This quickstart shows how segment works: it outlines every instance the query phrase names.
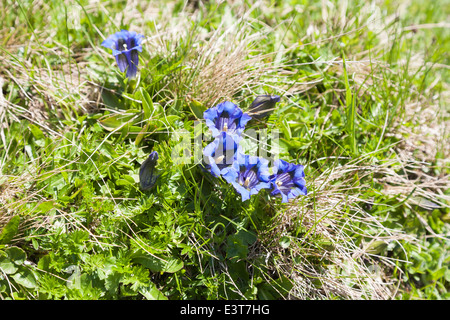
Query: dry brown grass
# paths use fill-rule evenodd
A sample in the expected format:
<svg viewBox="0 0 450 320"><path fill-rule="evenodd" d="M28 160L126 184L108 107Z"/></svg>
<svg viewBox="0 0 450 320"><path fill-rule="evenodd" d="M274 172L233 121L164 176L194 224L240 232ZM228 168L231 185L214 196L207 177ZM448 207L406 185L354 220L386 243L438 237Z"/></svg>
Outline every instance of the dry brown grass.
<svg viewBox="0 0 450 320"><path fill-rule="evenodd" d="M382 231L371 240L376 241L382 240L386 242L407 237L400 232L383 228L378 221L364 210L361 206L362 201L368 201L360 199L367 187L363 185L355 185L354 177L356 173L362 178L372 172L372 168L367 168L356 165L346 165L341 167L327 169L308 185L310 191L308 196L296 202L292 202L287 209L278 216L270 235L265 235L265 239L273 239L270 243L264 244L265 250L278 257L277 267L280 272L292 279L293 288L291 294L293 298L308 299L326 299L338 296L349 299L389 299L392 295L392 284L383 274L378 262L365 246L355 244L355 235L364 235L363 228L355 228L356 221L365 226L377 225ZM279 244L281 237L287 235L291 235L290 250L283 249ZM299 236L291 237L295 229L305 230Z"/></svg>
<svg viewBox="0 0 450 320"><path fill-rule="evenodd" d="M278 70L272 63L273 54L260 54L254 45L265 35L261 33L250 33L250 28L243 19L229 25L223 23L210 33L198 33L192 40L182 68L174 72L171 79L164 89L170 91L173 99L188 100L192 99L202 102L207 108L225 100L235 100L238 92L253 90L260 85L263 77L267 79ZM184 29L177 32L160 30L161 37L152 45L159 44L154 50L162 53L164 57L168 58L175 52L171 50L176 50L173 46L192 36ZM195 19L191 18L180 23L182 25L194 23Z"/></svg>
<svg viewBox="0 0 450 320"><path fill-rule="evenodd" d="M393 299L401 283L401 278L392 278L392 271L396 265L396 260L388 257L383 250L387 245L394 243L401 246L402 242L415 243L419 241L400 228L392 229L384 226L382 215L372 216L367 209L375 205L366 194L370 187L369 183L372 176L379 176L373 180L385 186L386 195L392 194L398 196L399 202L407 200L406 205L418 204L427 207L432 200L435 206L449 206L449 197L442 194L450 185L448 177L441 179L431 179L427 182L407 179L401 172L402 162L395 159L376 165L362 166L362 158L342 166L326 169L321 174L308 184L309 195L290 204L286 210L278 214L269 233L262 234L261 238L271 240L260 244L255 249L255 255L276 257L276 264L271 268L292 280L291 298L304 299L329 299L335 297L350 299ZM415 212L417 216L433 236L446 238L446 235L435 234L427 224L425 219ZM291 238L289 249L283 248L279 243L284 235ZM416 196L409 200L412 190ZM363 239L362 243L356 242L359 237ZM297 230L304 230L294 237ZM418 203L417 199L424 199Z"/></svg>
<svg viewBox="0 0 450 320"><path fill-rule="evenodd" d="M265 63L263 54L251 54L251 47L254 41L258 41L260 35L247 36L248 29L237 25L225 30L221 25L206 41L200 41L195 51L190 55L190 59L185 68L176 79L175 87L179 88L181 95L184 91L187 97L191 97L202 102L206 106L212 106L224 100L232 100L237 92L254 87L256 81L264 75L266 76L273 70L269 63Z"/></svg>

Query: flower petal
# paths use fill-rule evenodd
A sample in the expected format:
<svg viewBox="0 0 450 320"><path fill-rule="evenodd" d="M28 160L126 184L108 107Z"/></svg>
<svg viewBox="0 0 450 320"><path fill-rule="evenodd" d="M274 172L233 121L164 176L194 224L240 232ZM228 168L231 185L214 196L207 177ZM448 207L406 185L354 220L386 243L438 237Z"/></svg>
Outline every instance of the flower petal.
<svg viewBox="0 0 450 320"><path fill-rule="evenodd" d="M106 47L111 49L113 55L116 59L120 72L127 72L126 75L129 78L134 78L137 74L139 59L138 53L143 51L141 46L144 36L135 32L130 32L126 30L122 30L110 36L102 42L102 46Z"/></svg>
<svg viewBox="0 0 450 320"><path fill-rule="evenodd" d="M275 161L274 171L274 175L270 176L270 181L272 184L272 190L271 195L278 195L282 196L282 202L286 202L290 199L294 198L300 195L307 195L306 183L304 178L305 174L302 165L298 165L284 161L284 160L279 159Z"/></svg>
<svg viewBox="0 0 450 320"><path fill-rule="evenodd" d="M243 131L247 122L252 118L247 115L243 113L242 110L233 103L229 101L225 101L209 109L204 112L204 119L206 120L206 124L211 130L214 137L218 136L221 132L226 132L232 134L236 134L239 136Z"/></svg>
<svg viewBox="0 0 450 320"><path fill-rule="evenodd" d="M275 108L276 103L280 101L280 97L277 95L259 95L261 96L257 96L250 106L249 111L252 116L257 119L261 119L269 115Z"/></svg>
<svg viewBox="0 0 450 320"><path fill-rule="evenodd" d="M122 53L118 55L117 54L116 59L117 63L120 71L123 72L127 69L128 65L128 60L125 54Z"/></svg>
<svg viewBox="0 0 450 320"><path fill-rule="evenodd" d="M261 180L260 177L266 175L261 173L269 170L267 166L268 161L257 157L243 154L239 151L238 153L232 167L224 171L223 176L227 182L233 185L237 192L241 194L242 201L245 201L249 199L251 195L256 194L262 189L271 187L271 183Z"/></svg>
<svg viewBox="0 0 450 320"><path fill-rule="evenodd" d="M108 38L101 43L102 46L110 49L115 49L116 45L116 40L111 37Z"/></svg>
<svg viewBox="0 0 450 320"><path fill-rule="evenodd" d="M127 54L127 59L129 63L129 67L126 74L128 78L135 78L137 73L137 68L139 60L138 53L136 50L133 50Z"/></svg>
<svg viewBox="0 0 450 320"><path fill-rule="evenodd" d="M212 175L216 177L220 176L223 169L233 164L235 161L239 148L238 144L234 135L230 135L223 131L219 136L216 137L214 141L207 145L203 150L204 159Z"/></svg>
<svg viewBox="0 0 450 320"><path fill-rule="evenodd" d="M140 168L139 173L140 185L142 190L147 190L151 189L154 185L156 181L159 176L155 172L155 167L157 163L158 158L158 154L155 150L149 156L142 164Z"/></svg>

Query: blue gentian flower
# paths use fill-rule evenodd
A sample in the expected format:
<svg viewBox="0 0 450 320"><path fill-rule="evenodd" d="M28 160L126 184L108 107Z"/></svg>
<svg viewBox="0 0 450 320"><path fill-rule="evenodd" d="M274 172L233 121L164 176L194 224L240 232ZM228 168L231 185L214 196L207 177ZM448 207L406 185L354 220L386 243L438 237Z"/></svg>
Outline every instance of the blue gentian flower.
<svg viewBox="0 0 450 320"><path fill-rule="evenodd" d="M139 59L138 52L142 52L142 46L141 46L144 36L135 32L130 32L126 30L121 30L121 31L109 36L106 40L103 41L101 45L107 48L112 49L112 53L116 60L120 70L122 72L126 71L126 76L129 78L135 78L136 76Z"/></svg>
<svg viewBox="0 0 450 320"><path fill-rule="evenodd" d="M206 120L206 124L212 132L213 137L217 137L221 132L226 132L229 134L235 134L238 136L244 131L245 125L251 118L248 114L244 113L240 108L231 102L227 101L221 103L214 107L209 109L204 112L204 119Z"/></svg>
<svg viewBox="0 0 450 320"><path fill-rule="evenodd" d="M242 201L248 200L253 195L258 193L261 189L270 188L268 164L268 160L259 157L247 155L238 152L235 162L229 167L225 168L222 172L223 178L235 188L237 192L241 194Z"/></svg>
<svg viewBox="0 0 450 320"><path fill-rule="evenodd" d="M282 198L282 202L288 202L288 200L296 197L300 195L306 195L307 193L304 170L304 167L301 165L292 164L280 159L274 161L273 175L269 178L273 188L271 195L280 195Z"/></svg>
<svg viewBox="0 0 450 320"><path fill-rule="evenodd" d="M204 165L207 170L215 177L219 177L223 169L231 165L235 161L238 149L239 148L236 136L235 135L231 135L225 132L221 132L215 139L214 141L209 144L203 149L204 161Z"/></svg>
<svg viewBox="0 0 450 320"><path fill-rule="evenodd" d="M148 190L152 188L154 186L159 175L156 174L156 170L155 167L157 163L158 158L158 154L156 151L152 151L149 156L142 164L140 168L139 174L140 184L142 190Z"/></svg>
<svg viewBox="0 0 450 320"><path fill-rule="evenodd" d="M280 101L280 96L276 95L260 95L255 98L255 99L250 106L248 111L252 116L252 117L257 119L261 119L267 116L274 110L276 103Z"/></svg>

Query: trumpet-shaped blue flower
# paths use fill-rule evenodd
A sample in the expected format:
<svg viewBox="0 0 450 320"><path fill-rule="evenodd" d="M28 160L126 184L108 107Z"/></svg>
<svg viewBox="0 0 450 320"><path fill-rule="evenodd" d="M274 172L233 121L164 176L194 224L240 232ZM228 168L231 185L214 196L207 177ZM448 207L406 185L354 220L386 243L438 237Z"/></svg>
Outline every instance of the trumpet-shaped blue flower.
<svg viewBox="0 0 450 320"><path fill-rule="evenodd" d="M126 72L126 76L129 78L133 78L136 76L139 59L138 52L142 52L142 46L141 46L144 36L135 32L130 32L126 30L121 30L121 31L109 36L106 40L103 41L101 45L112 50L112 54L116 59L118 65L121 72Z"/></svg>
<svg viewBox="0 0 450 320"><path fill-rule="evenodd" d="M280 101L280 96L276 95L259 95L261 96L257 96L250 106L248 110L251 115L256 119L261 119L269 115L275 108L276 103Z"/></svg>
<svg viewBox="0 0 450 320"><path fill-rule="evenodd" d="M306 195L307 193L304 170L304 167L301 165L292 164L280 159L277 159L274 164L273 175L269 178L273 188L271 195L280 195L282 198L282 202L287 202L291 199L296 197L300 195Z"/></svg>
<svg viewBox="0 0 450 320"><path fill-rule="evenodd" d="M206 124L212 132L213 137L217 137L221 132L225 132L229 134L234 134L239 135L244 131L245 125L251 118L248 114L244 113L240 108L231 102L227 101L221 103L214 107L209 109L204 112L204 119L206 120Z"/></svg>
<svg viewBox="0 0 450 320"><path fill-rule="evenodd" d="M261 189L270 188L268 164L268 160L254 156L246 155L238 153L235 161L232 166L225 168L222 173L224 179L229 183L233 185L237 192L241 194L242 201L248 200L253 195L258 193Z"/></svg>
<svg viewBox="0 0 450 320"><path fill-rule="evenodd" d="M158 154L156 151L152 151L149 156L142 164L140 168L139 174L140 184L142 190L148 190L152 188L155 184L157 179L159 176L156 172L155 166L156 166L158 158Z"/></svg>
<svg viewBox="0 0 450 320"><path fill-rule="evenodd" d="M236 158L237 153L239 146L235 135L231 135L225 132L221 132L215 139L214 141L209 144L203 149L204 161L205 168L215 177L219 177L223 169L233 164Z"/></svg>

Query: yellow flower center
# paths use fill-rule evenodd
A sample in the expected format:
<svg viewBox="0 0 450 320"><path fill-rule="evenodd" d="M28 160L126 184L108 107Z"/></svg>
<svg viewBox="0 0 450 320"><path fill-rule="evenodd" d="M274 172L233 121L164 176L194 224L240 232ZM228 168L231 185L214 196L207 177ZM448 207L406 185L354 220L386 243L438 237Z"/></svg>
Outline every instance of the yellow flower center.
<svg viewBox="0 0 450 320"><path fill-rule="evenodd" d="M223 155L221 156L219 156L219 157L215 159L215 163L218 164L222 162L225 156Z"/></svg>
<svg viewBox="0 0 450 320"><path fill-rule="evenodd" d="M250 178L248 176L244 182L243 186L245 187L249 187L248 186L250 182Z"/></svg>

